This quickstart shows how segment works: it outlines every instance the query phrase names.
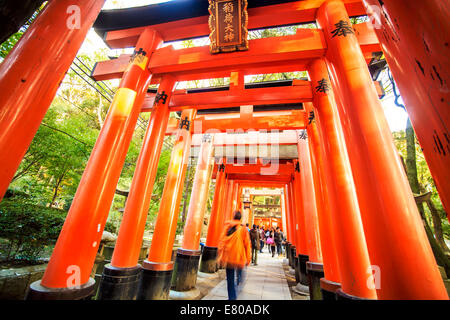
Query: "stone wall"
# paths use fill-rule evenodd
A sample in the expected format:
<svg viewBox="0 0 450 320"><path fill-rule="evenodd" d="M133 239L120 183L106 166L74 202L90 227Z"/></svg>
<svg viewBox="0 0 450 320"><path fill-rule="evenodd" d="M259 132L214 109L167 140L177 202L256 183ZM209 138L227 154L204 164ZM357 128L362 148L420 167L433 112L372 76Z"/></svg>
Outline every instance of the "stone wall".
<svg viewBox="0 0 450 320"><path fill-rule="evenodd" d="M42 264L40 265L23 267L21 268L13 268L0 270L0 300L22 300L25 298L28 287L33 282L41 279L48 264Z"/></svg>

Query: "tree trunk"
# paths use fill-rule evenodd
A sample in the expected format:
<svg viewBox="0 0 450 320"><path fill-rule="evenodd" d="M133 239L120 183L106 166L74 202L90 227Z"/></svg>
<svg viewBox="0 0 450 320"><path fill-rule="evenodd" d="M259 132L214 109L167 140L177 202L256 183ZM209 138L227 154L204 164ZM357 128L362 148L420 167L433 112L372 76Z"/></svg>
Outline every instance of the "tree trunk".
<svg viewBox="0 0 450 320"><path fill-rule="evenodd" d="M413 192L413 193L420 194L420 189L419 182L417 176L416 156L415 141L415 136L414 131L411 125L410 119L408 117L406 125L406 145L407 149L406 166L406 171L409 183Z"/></svg>
<svg viewBox="0 0 450 320"><path fill-rule="evenodd" d="M51 202L49 207L52 208L55 203L59 190L59 187L62 182L65 175L67 171L65 170L58 179L56 184L54 188L54 194Z"/></svg>
<svg viewBox="0 0 450 320"><path fill-rule="evenodd" d="M433 202L430 197L430 199L426 202L430 210L432 218L434 233L438 242L443 249L446 253L450 253L450 251L445 242L443 234L441 217Z"/></svg>
<svg viewBox="0 0 450 320"><path fill-rule="evenodd" d="M405 163L407 177L413 193L418 194L422 191L417 176L416 156L415 141L415 135L409 117L406 124L406 136L407 152L406 165ZM450 276L450 259L446 255L442 246L436 239L426 218L423 202L417 203L418 209L422 218L424 226L429 242L438 265L443 266L445 269L447 276ZM431 202L430 198L427 202ZM440 225L440 219L439 221L439 227Z"/></svg>

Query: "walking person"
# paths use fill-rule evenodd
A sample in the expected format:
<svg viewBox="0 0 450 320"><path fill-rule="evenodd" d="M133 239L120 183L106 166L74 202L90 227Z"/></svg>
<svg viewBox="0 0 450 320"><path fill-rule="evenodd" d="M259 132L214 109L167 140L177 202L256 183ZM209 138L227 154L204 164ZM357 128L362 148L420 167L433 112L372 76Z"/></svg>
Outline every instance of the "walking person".
<svg viewBox="0 0 450 320"><path fill-rule="evenodd" d="M270 232L269 230L269 235L267 239L267 244L269 248L269 254L270 252L272 253L272 257L274 257L275 253L275 245L274 236L274 232L272 229Z"/></svg>
<svg viewBox="0 0 450 320"><path fill-rule="evenodd" d="M279 227L277 227L274 233L274 239L278 256L280 256L282 254L281 249L282 239L282 235Z"/></svg>
<svg viewBox="0 0 450 320"><path fill-rule="evenodd" d="M226 268L227 286L229 300L236 300L236 285L239 286L242 281L242 271L245 266L249 265L251 258L251 248L249 232L246 227L241 224L241 218L242 216L240 211L235 211L232 221L227 221L220 239L218 247L218 256L217 260L220 265Z"/></svg>
<svg viewBox="0 0 450 320"><path fill-rule="evenodd" d="M260 249L260 233L258 230L256 225L254 224L252 229L250 231L250 236L252 252L251 259L252 263L256 266L257 264L257 256L258 252Z"/></svg>
<svg viewBox="0 0 450 320"><path fill-rule="evenodd" d="M263 251L265 236L265 234L263 226L260 226L259 230L260 236L260 253L264 252Z"/></svg>
<svg viewBox="0 0 450 320"><path fill-rule="evenodd" d="M265 232L265 241L266 239L265 243L267 244L268 252L271 253L271 245L266 241L269 241L270 235L270 230L267 228Z"/></svg>

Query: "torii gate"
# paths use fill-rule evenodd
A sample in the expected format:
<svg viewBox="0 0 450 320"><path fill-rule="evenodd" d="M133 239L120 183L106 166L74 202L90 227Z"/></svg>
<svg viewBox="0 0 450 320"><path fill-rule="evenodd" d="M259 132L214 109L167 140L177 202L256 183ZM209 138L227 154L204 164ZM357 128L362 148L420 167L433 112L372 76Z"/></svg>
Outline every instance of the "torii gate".
<svg viewBox="0 0 450 320"><path fill-rule="evenodd" d="M443 76L448 74L448 64L442 64L438 52L448 52L432 24L438 21L448 32L448 8L442 9L437 0L410 7L406 0L384 0L382 7L386 16L374 11L369 0L320 0L297 1L268 0L249 3L249 29L317 21L320 29L300 29L292 36L250 40L248 51L211 55L206 47L176 50L161 46L162 42L208 35L206 4L198 5L188 17L176 1L161 5L144 7L140 13L154 11L159 16L147 15L144 23L137 18L133 25L113 26L110 22L124 19L108 19L114 12L102 12L95 25L103 28L106 43L112 48L136 47L134 54L98 64L93 73L95 79L122 78L121 82L86 168L43 279L31 284L28 299L80 299L92 294L94 280L89 277L117 183L139 113L151 110L151 117L137 165L111 265L105 267L102 298L166 299L168 295L173 268L171 257L176 223L193 129L192 123L203 110L251 105L266 105L264 112L282 104L288 111L302 103L304 126L289 127L289 116L301 116L292 112L279 126L286 129L307 129L298 133L298 160L294 160L295 172L286 181L284 175L270 180L284 184L288 226L293 257L298 262L307 256L311 273L323 263L324 277L319 279L321 290L341 299L449 299L428 242L409 186L396 152L378 97L377 89L366 66L374 51L384 50L403 89L412 83L417 90L403 90L407 99L431 97L433 108L425 111L412 102L413 122L445 206L449 208L449 174L447 144L449 116L445 95L440 91L429 91L420 77L403 76L401 70L411 70L415 62L423 75L434 67L433 79L441 89L445 85ZM62 0L50 2L11 53L0 66L0 124L3 129L0 139L0 195L4 193L55 94L57 87L104 2L95 0L77 1L83 16L80 29L66 29L66 8L72 3ZM174 132L176 138L149 256L141 268L137 262L159 156L171 111L182 111L179 126ZM298 71L308 70L309 80L294 80L289 85L266 87L250 87L243 82L246 74ZM178 81L225 77L230 76L230 86L220 91L175 92L174 85ZM207 161L199 161L194 198L202 199L212 164L212 140L204 137L199 154ZM400 39L400 27L390 21L397 16L405 26L411 16L422 16L425 11L430 21L420 20L426 33L425 49L418 47L415 33ZM252 108L241 108L240 117L242 126L248 121L262 130L278 126L269 120L281 114L274 113L256 121ZM186 261L198 261L197 237L184 237L187 241L179 255ZM368 23L352 26L348 16L364 15L368 10L382 24L376 33ZM189 210L185 233L195 231L198 226L198 216L205 209L201 206ZM231 183L230 199L236 199L243 176L231 176L240 183ZM412 51L411 57L428 50L419 61L404 55ZM148 92L149 84L160 83L157 93ZM432 140L422 128L432 128ZM126 282L124 286L117 286L118 278Z"/></svg>

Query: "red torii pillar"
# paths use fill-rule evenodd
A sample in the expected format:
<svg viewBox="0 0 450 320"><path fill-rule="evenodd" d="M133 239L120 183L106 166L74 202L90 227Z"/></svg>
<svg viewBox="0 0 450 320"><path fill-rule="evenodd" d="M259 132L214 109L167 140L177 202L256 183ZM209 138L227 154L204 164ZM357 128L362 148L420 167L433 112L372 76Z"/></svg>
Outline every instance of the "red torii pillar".
<svg viewBox="0 0 450 320"><path fill-rule="evenodd" d="M342 97L342 105L338 105L358 198L371 263L374 267L367 271L375 271L375 283L369 286L377 289L377 294L380 299L449 299L430 246L405 173L399 158L375 88L344 5L342 1L330 0L324 3L318 11L317 19L324 32L328 47L326 59L331 76L331 82ZM338 290L338 295L343 299L354 298ZM342 283L344 291L344 279Z"/></svg>
<svg viewBox="0 0 450 320"><path fill-rule="evenodd" d="M75 2L80 11L79 27L70 28L67 23L76 17L66 11L75 3L71 0L50 1L0 65L0 125L2 129L0 133L0 196L1 201L45 115L66 73L85 38L87 33L93 24L105 1L93 0L82 0Z"/></svg>
<svg viewBox="0 0 450 320"><path fill-rule="evenodd" d="M232 219L233 205L233 197L235 189L235 184L234 180L228 180L227 184L226 203L225 211L224 216L224 222L229 220ZM221 229L220 232L222 231Z"/></svg>
<svg viewBox="0 0 450 320"><path fill-rule="evenodd" d="M311 190L311 200L315 199L315 203L316 210L312 209L304 211L310 213L305 215L305 224L310 231L308 233L308 245L312 247L310 251L308 246L309 259L306 263L306 272L308 276L310 296L310 300L322 300L322 296L320 288L320 279L324 277L323 261L322 254L322 247L327 246L330 239L328 234L322 234L329 230L323 229L323 216L329 211L327 192L322 183L320 172L323 165L323 161L319 143L320 141L317 133L317 129L314 121L307 125L308 138L308 142L304 140L298 142L299 154L299 161L306 163L302 166L301 175ZM308 113L311 107L311 103L304 103ZM304 196L309 197L306 193Z"/></svg>
<svg viewBox="0 0 450 320"><path fill-rule="evenodd" d="M448 218L450 214L450 109L448 104L450 100L448 87L450 82L450 50L447 37L450 33L450 26L448 22L450 10L447 2L438 0L416 1L412 7L411 1L399 0L383 0L382 5L380 1L370 0L363 0L372 22L388 64L396 81L414 130L419 141ZM412 20L417 27L411 28Z"/></svg>
<svg viewBox="0 0 450 320"><path fill-rule="evenodd" d="M298 190L299 185L295 179L295 178L289 183L288 192L289 207L291 208L293 225L292 224L293 236L294 244L290 247L291 261L291 266L296 272L296 278L297 282L301 281L300 277L299 268L298 258L299 254L303 254L306 253L306 241L304 225L304 214L303 210L301 196L301 192L299 188Z"/></svg>
<svg viewBox="0 0 450 320"><path fill-rule="evenodd" d="M213 165L214 165L213 150L213 140L212 136L208 134L204 134L202 140L195 174L183 236L182 246L178 251L176 257L174 274L172 278L172 287L177 291L186 291L193 290L195 287L201 252L199 248L200 242L200 237L203 224L205 210L208 197Z"/></svg>
<svg viewBox="0 0 450 320"><path fill-rule="evenodd" d="M163 42L154 30L147 28L141 35L138 41L134 55L124 75L110 108L81 180L70 209L42 280L31 284L28 299L54 298L59 299L68 298L72 299L84 297L92 292L95 282L90 276L100 241L123 165L151 78L148 68L149 60L154 50Z"/></svg>
<svg viewBox="0 0 450 320"><path fill-rule="evenodd" d="M180 126L176 134L176 141L173 147L171 158L168 169L166 181L160 203L160 207L156 222L148 258L143 262L143 271L140 285L138 291L138 299L143 300L164 300L168 299L171 283L171 279L173 268L172 254L181 198L187 165L190 152L192 126L190 125L196 113L194 109L187 109L182 112L180 122Z"/></svg>
<svg viewBox="0 0 450 320"><path fill-rule="evenodd" d="M239 205L239 194L240 188L239 183L235 181L234 184L233 188L232 201L232 210L230 214L230 219L232 219L235 211L238 210L240 210Z"/></svg>
<svg viewBox="0 0 450 320"><path fill-rule="evenodd" d="M284 207L286 218L286 240L287 238L285 249L285 255L289 262L288 264L291 265L290 248L293 244L293 240L292 223L291 209L289 205L288 192L288 186L287 184L283 186L282 197L282 205L284 205Z"/></svg>
<svg viewBox="0 0 450 320"><path fill-rule="evenodd" d="M308 275L307 262L316 263L311 265L315 276L320 275L320 270L316 270L316 264L322 264L322 255L320 247L320 236L317 213L317 206L318 202L315 195L313 176L311 164L311 159L308 142L305 129L298 134L298 141L297 145L298 151L298 171L296 171L297 183L301 192L303 211L303 222L305 237L305 253L299 254L298 257L299 261L300 283L305 286L308 286L308 291L311 295L311 299L318 298L311 294L311 286L310 279ZM299 290L306 289L299 286Z"/></svg>
<svg viewBox="0 0 450 320"><path fill-rule="evenodd" d="M200 272L213 273L217 271L217 266L216 262L218 246L226 213L226 204L228 184L225 171L226 169L224 164L220 163L218 166L214 196L208 228L206 243L203 249L200 266Z"/></svg>
<svg viewBox="0 0 450 320"><path fill-rule="evenodd" d="M136 299L141 272L141 267L138 263L153 188L162 147L167 127L170 112L168 107L171 97L175 82L174 77L165 75L159 87L158 94L164 99L159 99L154 105L135 170L118 235L110 264L105 265L99 289L98 300L129 300Z"/></svg>
<svg viewBox="0 0 450 320"><path fill-rule="evenodd" d="M283 231L286 241L285 247L286 246L289 239L288 222L288 216L286 208L285 198L284 189L281 190L280 200L280 204L282 215L282 225Z"/></svg>
<svg viewBox="0 0 450 320"><path fill-rule="evenodd" d="M336 104L325 64L323 60L319 59L314 61L309 65L308 72L314 87L314 102L316 117L316 121L321 137L321 143L324 156L323 169L321 175L326 183L327 191L330 201L329 212L324 217L324 223L330 231L330 253L324 256L325 279L320 280L324 297L335 298L335 293L339 286L340 278L339 271L346 274L346 278L350 279L350 274L361 274L360 282L365 283L367 279L367 265L360 265L359 261L351 259L345 254L349 252L368 251L364 247L357 249L355 245L366 246L363 231L351 232L352 220L356 231L361 229L361 221L358 203L351 170ZM359 234L359 238L354 237Z"/></svg>

